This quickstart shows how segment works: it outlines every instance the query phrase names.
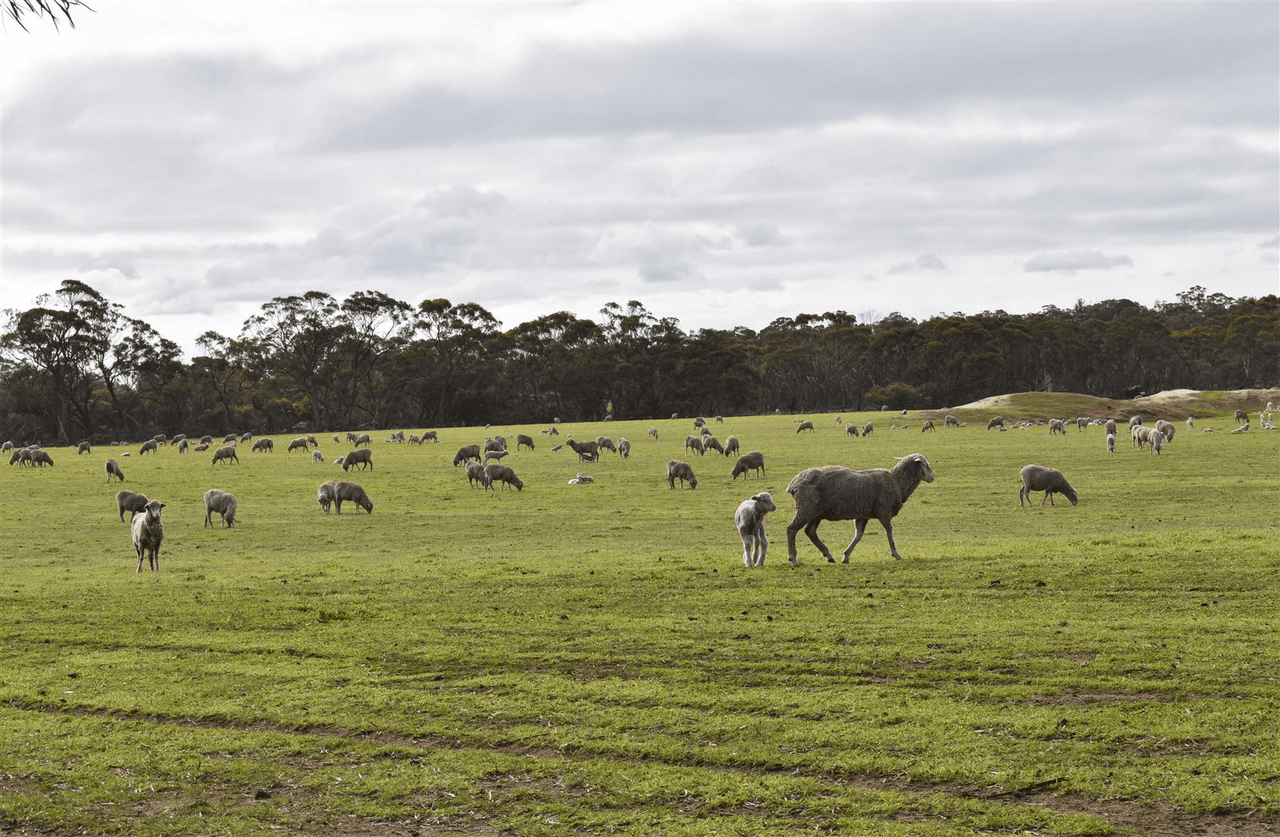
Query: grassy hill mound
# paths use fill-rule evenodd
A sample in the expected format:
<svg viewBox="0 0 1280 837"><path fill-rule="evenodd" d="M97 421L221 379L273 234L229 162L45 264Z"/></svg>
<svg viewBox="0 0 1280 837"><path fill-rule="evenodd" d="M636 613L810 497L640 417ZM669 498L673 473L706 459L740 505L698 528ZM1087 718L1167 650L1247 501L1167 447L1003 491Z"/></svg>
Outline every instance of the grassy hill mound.
<svg viewBox="0 0 1280 837"><path fill-rule="evenodd" d="M1076 393L1054 392L1022 392L991 397L953 408L918 412L919 417L937 419L950 414L967 423L985 422L995 415L1018 420L1041 420L1078 417L1127 419L1136 414L1172 420L1183 420L1189 415L1198 419L1228 417L1237 409L1243 409L1252 415L1264 408L1269 401L1280 403L1280 388L1225 391L1172 390L1133 399L1111 399Z"/></svg>

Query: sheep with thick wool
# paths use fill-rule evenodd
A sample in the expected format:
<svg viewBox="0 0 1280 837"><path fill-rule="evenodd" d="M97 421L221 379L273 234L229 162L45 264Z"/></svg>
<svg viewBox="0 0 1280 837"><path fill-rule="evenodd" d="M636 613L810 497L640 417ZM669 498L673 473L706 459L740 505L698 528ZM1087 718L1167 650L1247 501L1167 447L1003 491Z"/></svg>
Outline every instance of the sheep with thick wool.
<svg viewBox="0 0 1280 837"><path fill-rule="evenodd" d="M211 517L214 512L219 513L223 526L229 528L235 527L236 522L235 517L237 509L237 501L235 496L228 492L215 488L207 491L204 496L206 511L205 527L212 527Z"/></svg>
<svg viewBox="0 0 1280 837"><path fill-rule="evenodd" d="M765 533L764 518L767 513L776 510L776 505L770 493L762 492L743 501L736 510L735 522L744 546L743 559L746 567L763 566L767 554L769 543Z"/></svg>
<svg viewBox="0 0 1280 837"><path fill-rule="evenodd" d="M1044 491L1045 495L1042 500L1041 507L1047 499L1054 507L1053 494L1062 494L1075 506L1078 502L1078 494L1058 469L1028 463L1020 471L1022 486L1019 492L1019 504L1021 509L1025 498L1028 508L1031 504L1030 492L1035 491Z"/></svg>
<svg viewBox="0 0 1280 837"><path fill-rule="evenodd" d="M131 525L132 540L137 556L137 573L141 572L144 556L148 557L149 568L158 572L159 566L158 556L164 535L164 528L161 519L161 511L166 505L158 501L150 500L140 512L134 515Z"/></svg>
<svg viewBox="0 0 1280 837"><path fill-rule="evenodd" d="M795 514L787 529L789 558L793 566L797 566L796 535L801 528L830 563L835 560L827 547L817 536L818 525L825 520L856 520L856 536L844 551L842 562L848 563L851 552L862 538L868 521L874 518L880 522L886 533L892 557L901 560L893 535L892 521L921 482L934 482L935 475L925 457L917 452L899 459L892 469L853 470L838 464L811 468L797 474L786 489L795 501Z"/></svg>

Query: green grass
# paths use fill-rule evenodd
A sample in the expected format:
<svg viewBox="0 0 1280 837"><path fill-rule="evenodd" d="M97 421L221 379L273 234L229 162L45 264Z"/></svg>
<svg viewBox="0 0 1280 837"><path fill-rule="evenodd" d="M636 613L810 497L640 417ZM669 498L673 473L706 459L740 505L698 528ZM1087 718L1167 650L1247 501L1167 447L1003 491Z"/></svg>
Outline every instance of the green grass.
<svg viewBox="0 0 1280 837"><path fill-rule="evenodd" d="M322 515L314 488L343 472L298 453L242 454L240 465L210 467L208 454L54 450L55 469L0 469L7 507L0 533L0 826L101 834L438 834L793 834L803 832L951 835L984 833L1131 834L1225 823L1258 835L1280 827L1280 672L1277 619L1280 434L1180 432L1160 457L1128 447L1106 455L1101 430L985 432L982 425L920 434L918 417L844 414L847 421L877 423L871 438L850 439L828 414L799 436L791 417L734 417L713 428L767 454L768 478L732 482L723 456L692 457L699 489L670 491L664 463L682 455L690 420L570 426L576 437L628 436L634 455L582 467L533 426L486 431L532 433L539 448L508 455L526 490L481 493L449 464L458 445L481 441L484 429L443 429L441 445L396 446L374 433L374 471L355 475L375 502L374 514ZM797 569L786 562L787 482L801 468L829 463L881 468L916 450L927 455L939 479L920 488L895 521L900 563L874 521L847 565L826 563L801 534ZM130 488L166 502L161 572L140 574L101 464L108 455L120 460ZM781 508L766 521L774 545L765 568L746 571L731 514L743 497L769 489ZM1018 509L1018 469L1029 461L1061 468L1080 492L1080 505ZM240 528L204 529L202 493L214 486L238 495ZM853 535L851 523L823 523L819 533L837 554ZM596 476L593 486L565 485L578 469ZM329 461L348 448L326 443Z"/></svg>

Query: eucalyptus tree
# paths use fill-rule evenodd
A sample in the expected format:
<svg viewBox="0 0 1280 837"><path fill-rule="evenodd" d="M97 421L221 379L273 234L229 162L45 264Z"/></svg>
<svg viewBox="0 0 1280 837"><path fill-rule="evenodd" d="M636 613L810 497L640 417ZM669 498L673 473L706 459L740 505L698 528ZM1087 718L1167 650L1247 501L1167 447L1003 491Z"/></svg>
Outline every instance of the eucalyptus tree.
<svg viewBox="0 0 1280 837"><path fill-rule="evenodd" d="M413 322L413 338L406 350L412 354L413 381L411 386L419 415L430 420L421 423L441 426L470 418L485 424L481 394L488 389L487 376L491 375L488 338L500 333L501 324L491 313L475 303L454 304L442 298L422 301L418 306Z"/></svg>
<svg viewBox="0 0 1280 837"><path fill-rule="evenodd" d="M664 411L663 406L677 395L675 387L680 360L687 348L687 339L674 318L657 318L638 301L630 300L625 309L616 303L607 303L601 311L603 319L601 330L606 353L607 375L601 383L599 413L611 412L623 417L633 418L658 416Z"/></svg>
<svg viewBox="0 0 1280 837"><path fill-rule="evenodd" d="M240 347L250 367L255 367L259 373L273 376L272 386L290 384L301 399L303 409L309 416L313 430L326 427L337 412L336 381L338 365L335 359L337 339L341 331L338 303L328 293L310 291L301 296L276 297L262 306L261 312L246 320L242 330ZM257 408L266 413L266 393L257 394Z"/></svg>
<svg viewBox="0 0 1280 837"><path fill-rule="evenodd" d="M339 368L338 381L344 393L339 406L344 425L381 427L388 426L390 414L401 397L411 373L406 364L394 362L413 335L413 309L409 304L377 291L356 291L341 303L335 336L334 359Z"/></svg>

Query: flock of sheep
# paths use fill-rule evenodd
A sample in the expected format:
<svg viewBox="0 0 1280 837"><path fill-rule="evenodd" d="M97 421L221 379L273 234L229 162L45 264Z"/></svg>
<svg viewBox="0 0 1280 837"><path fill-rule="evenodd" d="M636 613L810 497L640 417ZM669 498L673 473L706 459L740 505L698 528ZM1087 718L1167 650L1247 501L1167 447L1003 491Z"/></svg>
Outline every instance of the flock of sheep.
<svg viewBox="0 0 1280 837"><path fill-rule="evenodd" d="M934 482L935 475L925 456L915 453L898 459L893 468L857 470L837 465L809 468L794 476L787 488L796 509L787 531L789 561L798 567L796 536L801 529L829 563L836 560L816 532L821 521L855 520L855 536L843 552L841 561L847 564L870 519L878 520L885 531L892 557L902 559L894 541L892 521L921 482ZM522 492L525 483L502 460L509 454L507 438L497 436L458 449L452 465L463 466L469 485L487 490L510 487ZM128 511L139 573L145 557L151 569L157 570L164 531L161 514L165 504L129 490L121 490L116 497L120 522ZM770 492L758 492L740 503L733 517L743 544L743 562L747 568L763 566L769 549L764 516L778 509ZM1058 493L1077 505L1079 495L1059 470L1030 463L1020 470L1019 506L1030 505L1032 492L1044 492L1041 507ZM340 515L343 502L350 502L372 514L373 504L361 484L328 480L318 486L317 501L325 515L333 508ZM1157 454L1175 438L1176 426L1161 419L1148 428L1137 414L1129 422L1132 444ZM573 450L580 462L595 462L604 450L629 458L632 443L600 436L583 442L568 437L552 451ZM704 457L709 450L729 457L739 453L740 441L731 434L722 445L702 418L694 421L698 433L685 438L685 450ZM233 494L216 488L205 493L205 527L212 527L215 513L224 528L236 526L237 499ZM370 434L347 433L352 451L334 461L346 471L354 467L373 470ZM1092 424L1104 427L1107 452L1115 453L1117 422L1080 417L1075 420L1051 419L1047 422L1050 434L1065 434L1072 423L1081 431ZM7 441L0 449L13 451L10 463L33 467L53 466L52 458L36 444L20 448ZM697 489L698 481L690 462L672 459L667 464L668 487ZM765 456L760 450L737 455L730 477L765 476ZM228 435L214 452L210 464L238 463L237 444L250 442L252 434ZM291 440L286 451L311 451L315 462L324 463L315 437L309 434ZM436 431L406 435L402 430L387 437L388 442L419 444L439 441ZM207 435L194 447L181 435L172 439L179 453L208 450L213 440ZM113 457L105 461L106 479L124 481L123 469ZM138 455L153 454L169 441L162 435L143 443ZM534 438L520 433L516 438L516 450L535 450ZM874 432L872 421L860 429L849 423L847 435L864 437ZM253 443L253 452L273 452L274 441L265 437ZM1269 401L1259 420L1264 429L1275 429L1270 420L1273 406ZM1244 423L1233 432L1249 430L1249 414L1237 409L1235 419ZM988 422L987 429L1006 430L1004 417L996 416ZM568 484L588 484L594 479L579 472ZM797 433L815 430L811 420L798 421ZM948 427L966 426L950 414L943 420ZM1023 430L1045 423L1029 421L1013 425ZM935 430L932 420L921 425L921 433ZM78 454L91 453L87 442L78 446ZM542 434L560 435L555 424ZM648 437L657 441L657 428L649 428ZM1188 416L1185 427L1192 430L1195 421Z"/></svg>

